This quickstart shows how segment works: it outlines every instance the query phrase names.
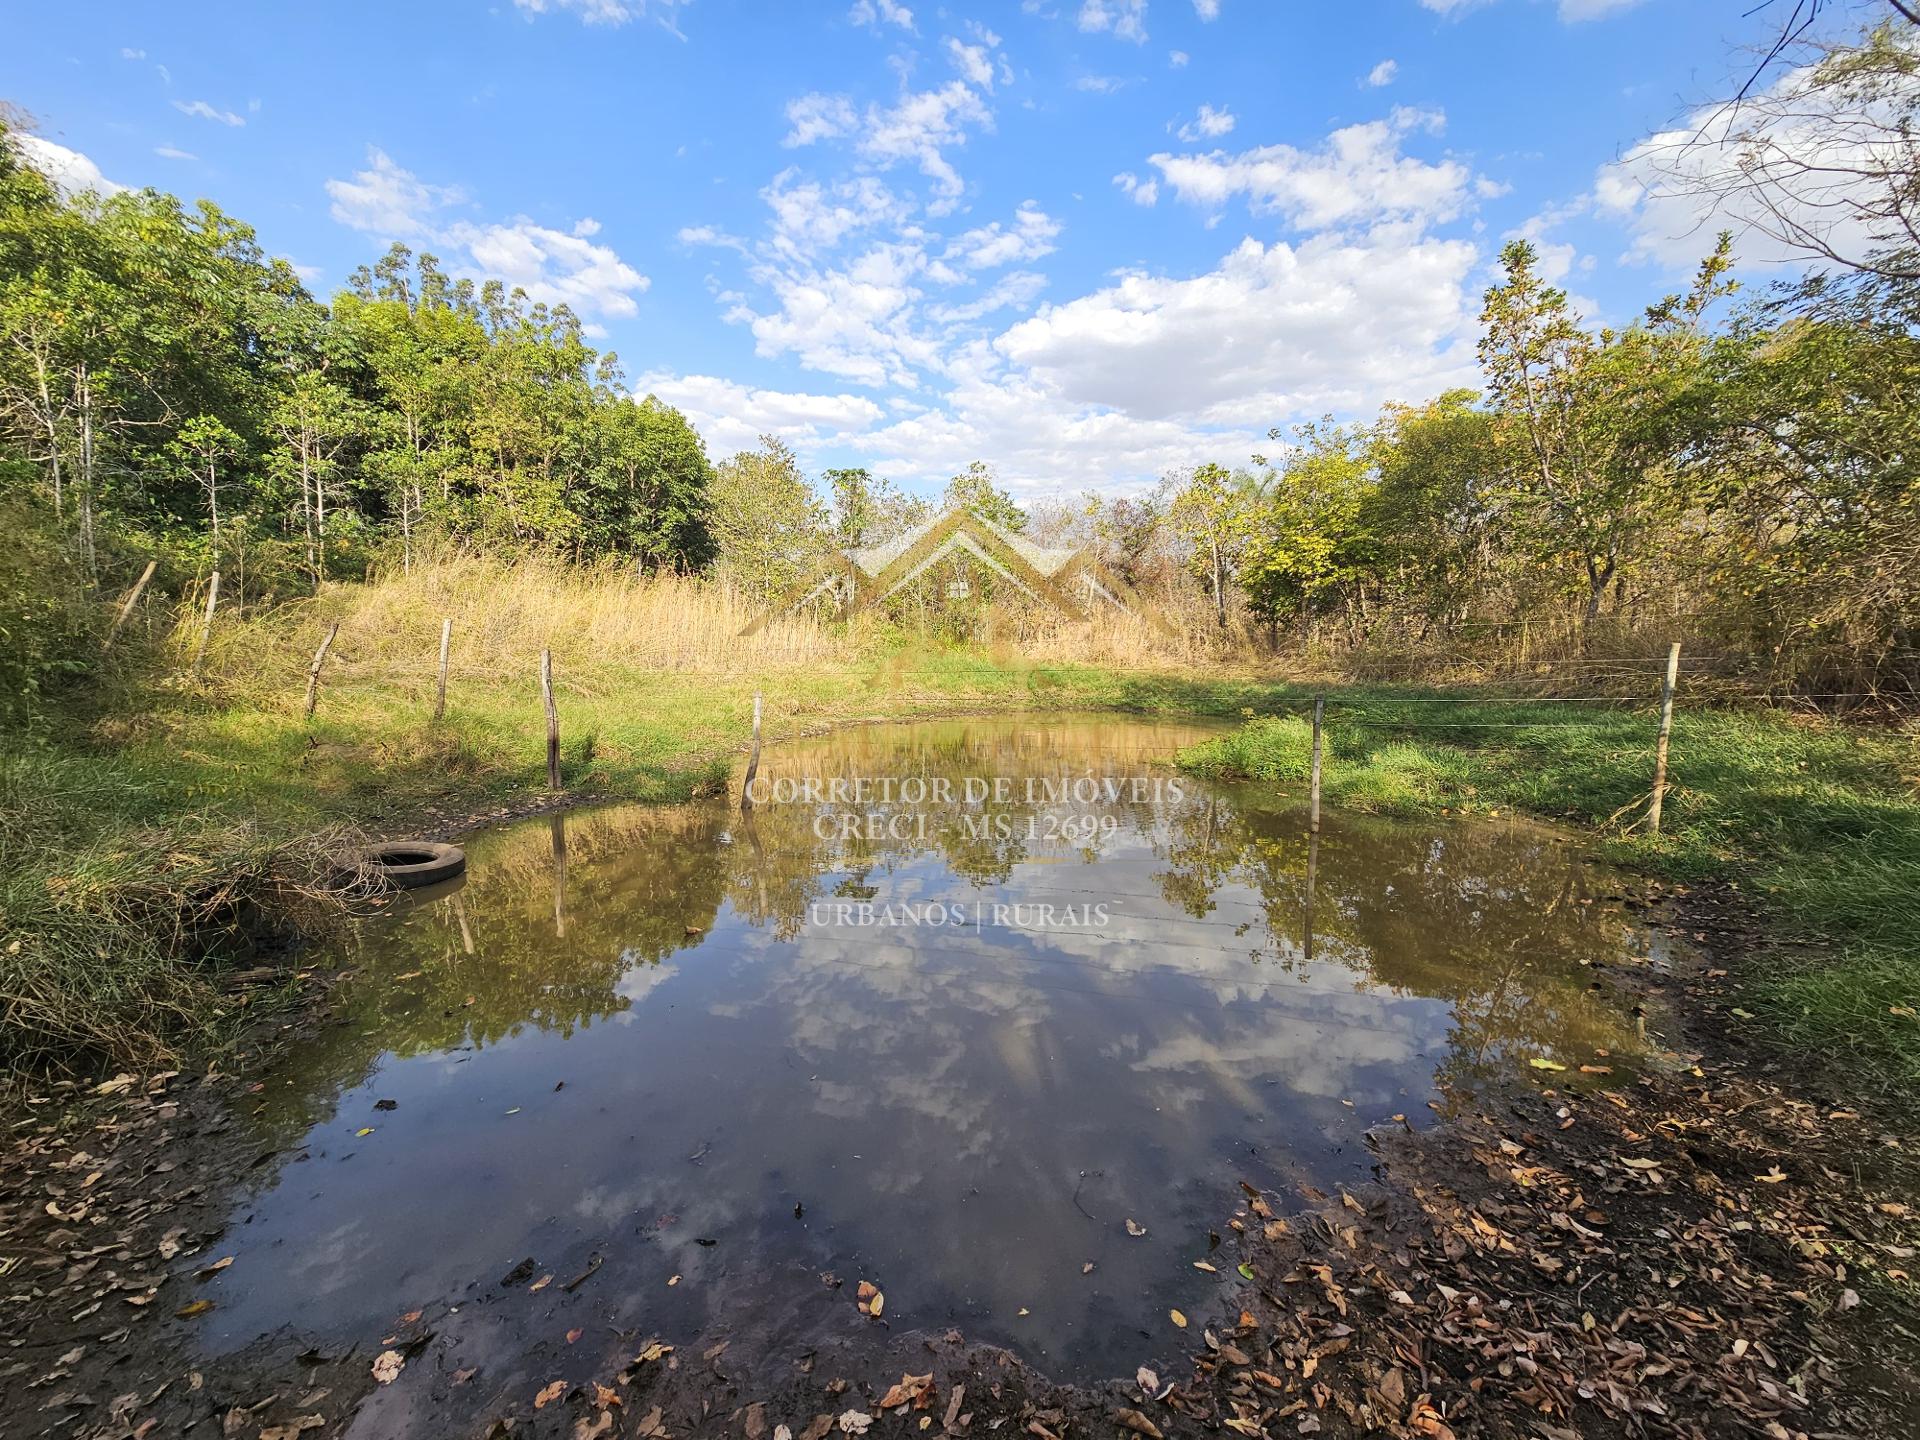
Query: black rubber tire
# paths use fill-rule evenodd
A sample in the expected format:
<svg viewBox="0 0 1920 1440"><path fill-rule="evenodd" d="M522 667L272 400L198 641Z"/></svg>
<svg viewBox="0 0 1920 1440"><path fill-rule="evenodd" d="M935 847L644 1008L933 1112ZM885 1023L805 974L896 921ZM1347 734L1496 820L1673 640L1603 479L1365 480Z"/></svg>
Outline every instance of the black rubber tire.
<svg viewBox="0 0 1920 1440"><path fill-rule="evenodd" d="M378 872L389 883L401 889L413 889L446 881L463 874L467 859L462 848L443 843L405 840L388 842L369 847L360 856L362 864Z"/></svg>

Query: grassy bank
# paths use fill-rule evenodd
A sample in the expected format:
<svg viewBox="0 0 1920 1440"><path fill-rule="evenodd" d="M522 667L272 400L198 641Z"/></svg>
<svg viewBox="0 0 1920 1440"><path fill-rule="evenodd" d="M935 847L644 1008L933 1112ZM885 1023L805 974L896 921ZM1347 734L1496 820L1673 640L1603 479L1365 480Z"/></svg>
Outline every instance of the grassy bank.
<svg viewBox="0 0 1920 1440"><path fill-rule="evenodd" d="M185 675L196 632L152 626L116 683L102 683L91 710L9 737L0 768L0 1065L60 1068L159 1060L173 1048L215 1045L241 1009L224 982L229 966L257 964L261 937L323 916L308 894L356 830L387 836L542 793L545 755L537 654L554 649L567 788L611 797L670 801L715 784L748 735L754 691L765 693L770 737L856 720L1004 709L1101 709L1259 718L1184 757L1195 770L1293 784L1306 774L1305 688L1145 656L1112 638L1057 634L956 654L877 632L844 638L795 621L740 639L747 612L711 586L588 572L451 560L376 585L331 587L319 597L217 626L200 679ZM1645 706L1414 702L1433 696L1347 689L1329 707L1329 804L1393 814L1516 808L1594 828L1613 857L1677 877L1735 876L1789 922L1841 942L1828 963L1763 975L1748 1006L1790 1041L1831 1052L1920 1090L1914 935L1920 933L1920 802L1913 736L1796 721L1775 714L1682 708L1675 727L1666 834L1654 841L1633 830L1650 777L1654 723ZM306 672L319 637L337 622L313 720L304 718ZM446 716L433 720L441 617L455 621Z"/></svg>
<svg viewBox="0 0 1920 1440"><path fill-rule="evenodd" d="M1920 741L1913 732L1864 729L1764 712L1681 708L1674 721L1669 792L1660 836L1644 833L1656 733L1648 708L1543 702L1417 703L1422 697L1346 691L1329 704L1324 789L1326 804L1389 814L1481 813L1510 809L1565 820L1595 833L1607 858L1678 880L1722 879L1738 884L1784 927L1830 943L1810 951L1778 950L1756 966L1743 1005L1774 1038L1905 1091L1920 1092ZM1197 773L1248 778L1304 790L1311 733L1298 696L1273 695L1260 708L1271 712L1183 754L1181 763Z"/></svg>
<svg viewBox="0 0 1920 1440"><path fill-rule="evenodd" d="M0 1066L21 1069L157 1062L176 1048L216 1045L241 1012L223 977L232 964L255 965L261 939L323 916L311 897L356 831L392 835L544 792L546 751L537 655L552 648L568 790L627 799L674 800L716 783L749 734L753 692L764 691L769 737L856 719L1004 708L1110 708L1234 713L1258 693L1253 686L1113 666L1110 635L1090 651L1108 663L1037 664L1013 646L976 655L907 647L885 633L842 638L796 621L741 639L750 612L714 586L604 572L454 559L376 585L332 586L319 597L217 625L199 678L188 675L198 627L189 608L134 637L140 645L76 707L9 736L0 759ZM338 623L311 722L303 713L308 668L320 637ZM433 719L441 618L454 620L446 714ZM1040 645L1073 654L1072 637L1038 637Z"/></svg>

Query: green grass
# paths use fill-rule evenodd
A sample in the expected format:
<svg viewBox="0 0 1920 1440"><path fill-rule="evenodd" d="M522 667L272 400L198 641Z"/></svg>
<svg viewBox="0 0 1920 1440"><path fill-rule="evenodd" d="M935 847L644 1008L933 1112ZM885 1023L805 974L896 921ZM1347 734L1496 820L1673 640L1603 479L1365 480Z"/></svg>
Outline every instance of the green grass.
<svg viewBox="0 0 1920 1440"><path fill-rule="evenodd" d="M444 721L433 723L430 677L394 678L392 657L368 650L330 669L312 725L303 718L304 661L273 650L273 635L252 635L269 657L251 673L243 664L201 689L175 681L141 681L89 724L48 725L6 739L0 762L0 1070L92 1070L102 1064L156 1064L182 1049L215 1050L246 1016L221 982L228 967L256 964L262 940L326 922L322 889L356 832L389 835L536 795L545 789L544 721L538 691L527 676L457 675ZM719 784L750 733L753 692L764 691L769 738L854 720L998 709L1108 709L1233 714L1258 692L1253 687L1076 666L1046 667L939 650L838 664L725 675L560 661L557 674L566 788L610 798L671 802Z"/></svg>
<svg viewBox="0 0 1920 1440"><path fill-rule="evenodd" d="M446 720L431 724L431 670L365 639L338 657L310 728L300 712L309 629L281 638L248 624L228 665L203 687L153 679L91 722L10 737L0 764L0 1065L41 1070L157 1061L176 1049L214 1047L243 1013L221 982L226 966L258 963L260 937L325 920L313 886L355 830L391 835L537 793L545 786L540 697L520 661L456 672ZM1654 726L1648 710L1535 702L1412 703L1437 697L1412 691L1342 690L1328 704L1328 804L1390 815L1518 809L1588 828L1604 856L1675 879L1734 878L1787 923L1834 943L1764 967L1745 1002L1779 1038L1920 1093L1915 936L1920 934L1920 809L1914 736L1727 710L1683 709L1676 721L1665 834L1651 839L1635 828L1650 781ZM713 673L558 658L559 697L568 788L611 798L674 800L715 784L748 734L754 690L764 691L770 738L860 719L1008 709L1105 710L1256 718L1183 756L1194 771L1297 783L1308 767L1307 690L1243 677L1033 664L980 653L933 650Z"/></svg>
<svg viewBox="0 0 1920 1440"><path fill-rule="evenodd" d="M1675 717L1662 834L1647 835L1645 817L1654 757L1655 725L1647 708L1543 702L1415 703L1469 697L1342 691L1328 706L1325 804L1399 815L1517 810L1570 822L1590 832L1602 857L1676 881L1722 879L1742 887L1785 929L1826 942L1814 948L1768 946L1744 981L1743 1003L1777 1042L1912 1094L1920 1093L1920 789L1915 734L1790 718L1778 712L1683 708ZM1180 763L1198 773L1296 785L1308 775L1310 734L1298 693L1274 693L1248 724L1184 752Z"/></svg>

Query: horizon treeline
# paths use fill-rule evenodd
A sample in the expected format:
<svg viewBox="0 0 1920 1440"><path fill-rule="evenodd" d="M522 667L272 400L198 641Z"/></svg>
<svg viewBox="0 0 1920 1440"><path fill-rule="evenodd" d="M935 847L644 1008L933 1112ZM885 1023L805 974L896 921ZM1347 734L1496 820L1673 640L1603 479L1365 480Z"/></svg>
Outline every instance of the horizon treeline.
<svg viewBox="0 0 1920 1440"><path fill-rule="evenodd" d="M64 195L0 133L0 526L0 683L16 703L90 667L105 606L152 559L161 593L188 594L218 567L223 601L251 607L299 597L444 545L716 576L766 605L791 591L827 547L883 543L934 512L934 504L857 468L810 477L778 438L715 464L683 414L629 391L617 358L590 345L575 314L396 247L324 304L219 207L150 191ZM1479 385L1359 420L1324 419L1271 432L1273 450L1241 462L1202 456L1146 494L1016 506L984 461L953 477L943 496L1046 544L1088 544L1147 601L1221 651L1317 646L1345 653L1451 654L1536 633L1586 654L1595 636L1682 635L1757 658L1783 686L1914 690L1920 585L1920 247L1892 243L1751 297L1734 295L1732 241L1723 234L1685 292L1653 298L1641 318L1616 330L1588 323L1525 240L1508 243L1480 318ZM953 640L978 637L988 607L1019 601L961 573L933 575L889 617ZM1914 87L1913 47L1870 36L1838 61L1857 90L1863 56L1884 68L1879 104Z"/></svg>

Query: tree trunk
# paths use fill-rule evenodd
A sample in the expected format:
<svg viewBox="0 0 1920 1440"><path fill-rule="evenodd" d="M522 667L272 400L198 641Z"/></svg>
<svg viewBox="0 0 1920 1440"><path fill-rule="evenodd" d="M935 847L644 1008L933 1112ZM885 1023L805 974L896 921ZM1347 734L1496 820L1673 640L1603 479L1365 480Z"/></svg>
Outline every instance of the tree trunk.
<svg viewBox="0 0 1920 1440"><path fill-rule="evenodd" d="M83 363L76 371L78 398L81 416L80 449L81 485L80 505L81 547L89 577L97 581L94 539L94 442L91 385L87 366Z"/></svg>
<svg viewBox="0 0 1920 1440"><path fill-rule="evenodd" d="M61 461L58 421L53 405L44 356L36 355L36 375L41 405L41 415L48 434L49 459L56 520L64 522L64 479Z"/></svg>
<svg viewBox="0 0 1920 1440"><path fill-rule="evenodd" d="M208 458L207 483L210 515L210 541L214 566L217 570L219 559L219 517L217 505L217 474L214 456L210 450Z"/></svg>
<svg viewBox="0 0 1920 1440"><path fill-rule="evenodd" d="M302 518L309 571L313 578L316 591L319 587L319 563L316 539L310 444L304 431L298 440L301 483L301 500Z"/></svg>

